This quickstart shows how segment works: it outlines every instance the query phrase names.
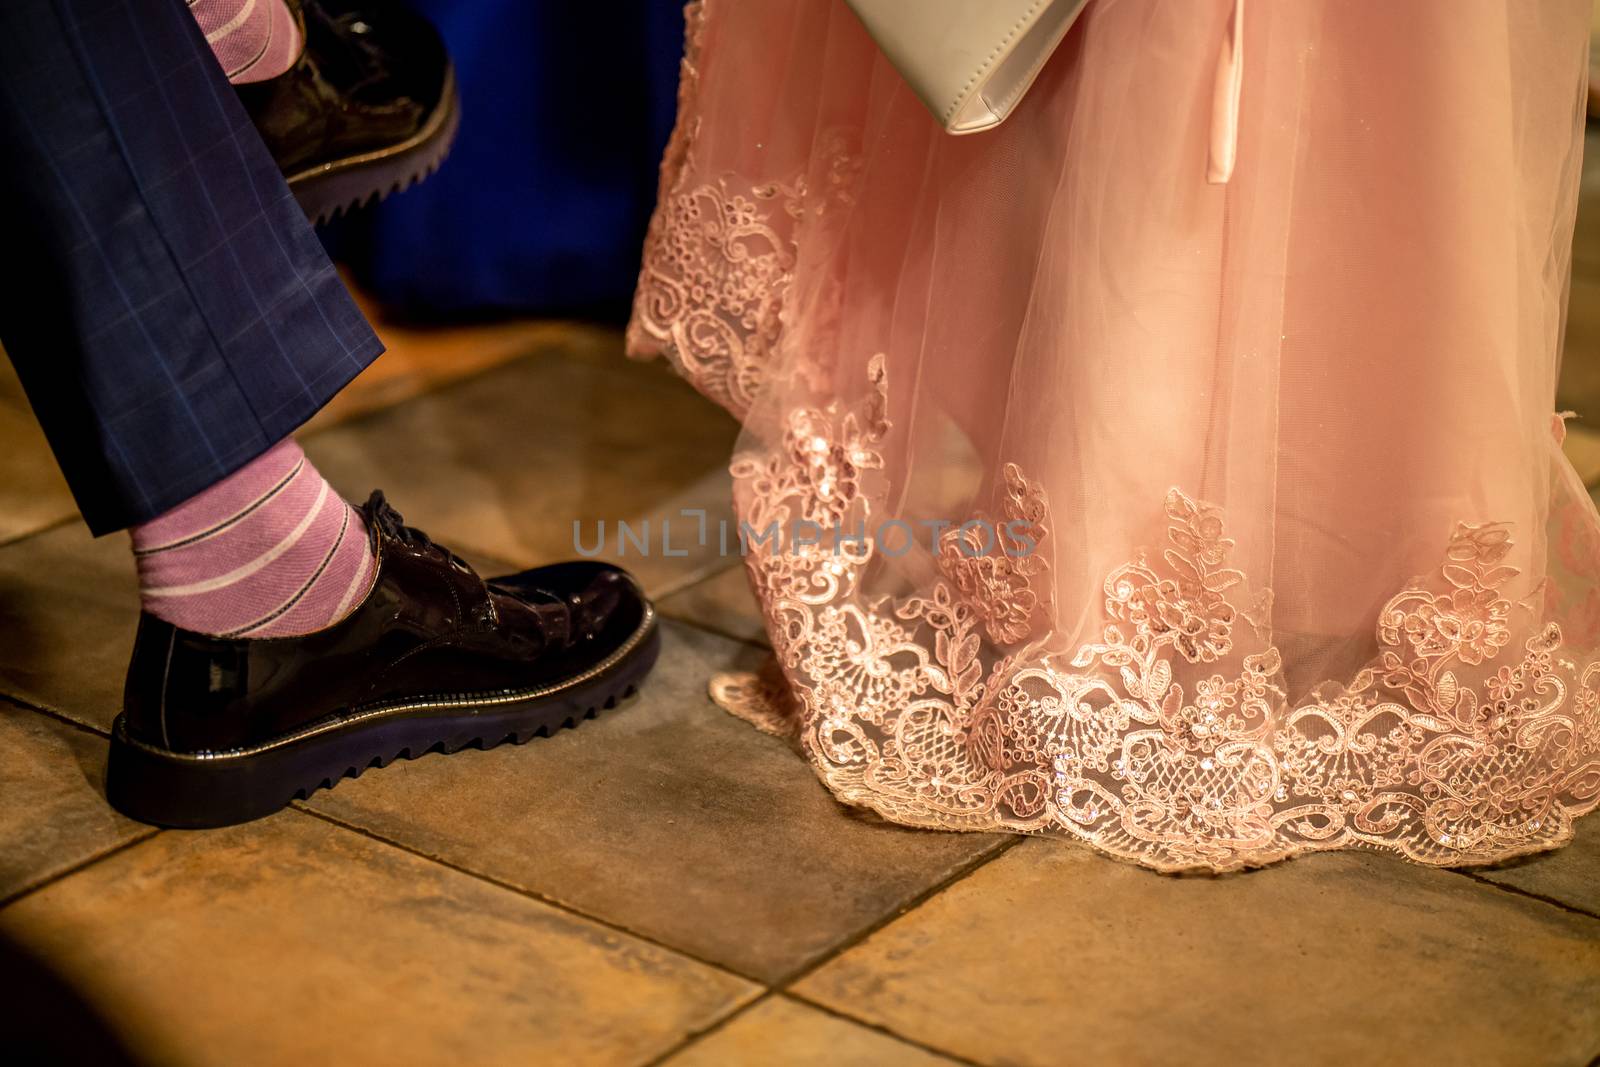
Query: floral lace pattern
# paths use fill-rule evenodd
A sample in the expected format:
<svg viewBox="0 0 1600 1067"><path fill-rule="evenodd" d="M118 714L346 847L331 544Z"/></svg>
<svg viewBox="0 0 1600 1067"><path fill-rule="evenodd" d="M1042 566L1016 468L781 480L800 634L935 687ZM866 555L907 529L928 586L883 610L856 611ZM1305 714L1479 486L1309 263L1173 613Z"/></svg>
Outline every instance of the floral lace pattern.
<svg viewBox="0 0 1600 1067"><path fill-rule="evenodd" d="M697 107L705 18L704 3L690 3L685 8L686 32L675 127L663 156L657 209L652 215L626 340L630 356L665 355L696 388L737 415L744 416L758 391L768 356L780 333L780 314L795 264L796 246L790 223L799 216L803 190L801 184L766 184L735 192L726 178L685 189L689 159L698 131Z"/></svg>
<svg viewBox="0 0 1600 1067"><path fill-rule="evenodd" d="M1048 535L1048 505L1039 483L1028 480L1016 464L1007 464L1003 471L1007 492L1005 504L1006 522L996 523L980 513L969 523L943 534L937 559L941 571L971 603L982 620L989 639L999 644L1013 644L1032 635L1041 604L1048 605L1049 593L1042 599L1035 587L1046 583L1037 580L1049 569L1041 546Z"/></svg>
<svg viewBox="0 0 1600 1067"><path fill-rule="evenodd" d="M655 214L636 295L628 347L635 352L658 351L667 355L682 374L711 398L737 415L745 414L760 387L767 358L781 331L780 315L796 256L792 237L781 233L773 218L772 204L791 217L798 213L802 194L795 186L765 185L746 194L731 191L725 178L687 190L670 192Z"/></svg>
<svg viewBox="0 0 1600 1067"><path fill-rule="evenodd" d="M693 386L740 418L748 414L782 338L803 225L810 244L825 244L841 235L860 173L859 130L839 128L822 131L813 152L822 163L810 176L797 174L783 181L753 181L730 173L692 184L694 146L699 135L698 98L707 0L687 4L685 53L681 66L677 121L663 156L657 206L650 221L626 341L627 353L640 359L663 354ZM837 280L814 296L806 314L813 327L810 343L827 347L822 333L841 297ZM798 372L817 375L819 368L807 363Z"/></svg>
<svg viewBox="0 0 1600 1067"><path fill-rule="evenodd" d="M1238 649L1262 600L1248 601L1219 510L1173 489L1165 501L1167 546L1155 560L1141 553L1106 577L1100 637L1066 654L1003 649L1032 634L1039 599L1028 582L1043 570L1008 567L994 553L965 555L948 535L938 551L943 576L918 596L871 597L861 588L877 549L871 542L789 546L754 545L747 560L788 687L751 676L722 676L712 686L722 703L776 732L786 723L823 779L839 797L905 823L938 828L1060 833L1156 869L1232 870L1309 851L1351 847L1385 850L1434 866L1482 863L1556 846L1570 837L1572 820L1600 801L1600 662L1581 665L1564 656L1560 628L1535 619L1537 596L1515 604L1502 592L1514 576L1505 524L1464 524L1455 529L1436 574L1396 594L1377 616L1377 657L1346 685L1326 684L1298 704L1286 700L1277 648ZM827 525L867 514L873 499L865 484L889 427L882 356L868 366L874 389L860 414L833 405L790 410L781 444L767 455L739 457L733 465L742 509L754 527L801 518ZM1014 466L1006 467L1007 513L1043 528L1049 511L1041 489Z"/></svg>

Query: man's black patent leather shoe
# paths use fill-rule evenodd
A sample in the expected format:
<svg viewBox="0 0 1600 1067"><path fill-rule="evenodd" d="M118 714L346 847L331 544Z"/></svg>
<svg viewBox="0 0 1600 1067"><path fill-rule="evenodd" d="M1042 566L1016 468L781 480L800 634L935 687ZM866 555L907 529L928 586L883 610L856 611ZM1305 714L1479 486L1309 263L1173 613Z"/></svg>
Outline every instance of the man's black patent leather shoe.
<svg viewBox="0 0 1600 1067"><path fill-rule="evenodd" d="M378 565L372 590L350 615L328 628L302 636L251 640L221 638L185 631L147 614L141 617L121 714L114 723L107 779L108 798L117 809L144 822L173 827L215 827L263 817L299 798L402 756L526 741L588 718L633 692L653 666L659 647L654 611L635 581L624 571L603 563L575 560L485 582L457 556L404 523L376 492L364 509Z"/></svg>
<svg viewBox="0 0 1600 1067"><path fill-rule="evenodd" d="M460 120L453 68L443 42L431 24L400 0L291 0L304 32L305 49L290 70L275 78L235 87L238 95L308 217L317 222L406 187L434 172L448 153Z"/></svg>

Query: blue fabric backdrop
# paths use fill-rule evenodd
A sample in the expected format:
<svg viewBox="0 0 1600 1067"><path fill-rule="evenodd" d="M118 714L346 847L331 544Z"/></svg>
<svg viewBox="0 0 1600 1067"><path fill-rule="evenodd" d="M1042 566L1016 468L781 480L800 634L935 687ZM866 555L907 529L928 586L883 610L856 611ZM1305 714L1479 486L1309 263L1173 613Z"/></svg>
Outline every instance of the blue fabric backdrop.
<svg viewBox="0 0 1600 1067"><path fill-rule="evenodd" d="M625 316L636 275L639 251L655 193L659 159L673 121L683 29L682 8L676 0L609 0L598 4L568 0L413 0L440 28L455 60L463 110L460 131L452 154L438 174L414 188L325 228L324 241L384 304L418 318L441 318L506 311L617 320Z"/></svg>

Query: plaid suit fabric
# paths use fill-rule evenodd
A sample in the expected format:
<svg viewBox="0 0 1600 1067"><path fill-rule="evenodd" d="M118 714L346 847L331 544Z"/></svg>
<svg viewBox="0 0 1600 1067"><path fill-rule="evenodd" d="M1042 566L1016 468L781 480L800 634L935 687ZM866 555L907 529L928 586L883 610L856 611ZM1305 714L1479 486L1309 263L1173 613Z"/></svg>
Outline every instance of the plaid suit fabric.
<svg viewBox="0 0 1600 1067"><path fill-rule="evenodd" d="M0 7L0 229L11 268L10 281L0 282L0 335L88 524L97 534L146 521L211 485L292 432L383 350L357 310L181 0L5 0Z"/></svg>

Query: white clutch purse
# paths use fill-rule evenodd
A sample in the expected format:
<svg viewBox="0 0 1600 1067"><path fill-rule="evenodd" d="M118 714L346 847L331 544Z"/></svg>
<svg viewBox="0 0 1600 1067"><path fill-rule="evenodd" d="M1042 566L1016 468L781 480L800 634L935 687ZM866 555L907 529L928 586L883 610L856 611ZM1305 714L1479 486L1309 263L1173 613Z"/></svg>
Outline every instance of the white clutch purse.
<svg viewBox="0 0 1600 1067"><path fill-rule="evenodd" d="M1089 0L846 0L884 53L948 133L965 134L992 128L1008 117Z"/></svg>

